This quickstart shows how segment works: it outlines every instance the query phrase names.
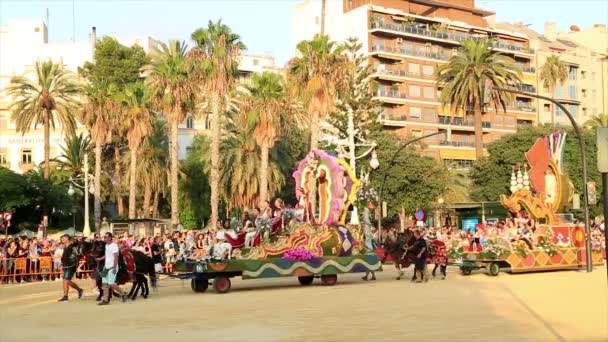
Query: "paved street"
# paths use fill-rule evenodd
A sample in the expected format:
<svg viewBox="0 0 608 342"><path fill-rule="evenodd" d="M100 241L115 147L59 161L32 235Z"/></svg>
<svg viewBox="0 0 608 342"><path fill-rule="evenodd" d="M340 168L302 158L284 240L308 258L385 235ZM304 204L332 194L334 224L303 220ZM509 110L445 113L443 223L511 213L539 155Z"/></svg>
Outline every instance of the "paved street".
<svg viewBox="0 0 608 342"><path fill-rule="evenodd" d="M425 284L414 284L405 280L395 281L392 266L388 266L376 282L364 282L356 275L340 276L338 285L333 287L314 286L301 288L294 278L263 280L234 280L232 293L221 295L213 293L195 294L190 290L189 283L178 280L165 280L151 298L125 304L116 301L109 307L96 307L92 293L83 300L60 304L54 302L60 295L60 283L13 285L0 287L0 341L216 341L536 341L605 341L608 336L607 290L605 269L598 269L592 274L571 271L491 277L477 273L465 278L452 269L446 281L435 280Z"/></svg>

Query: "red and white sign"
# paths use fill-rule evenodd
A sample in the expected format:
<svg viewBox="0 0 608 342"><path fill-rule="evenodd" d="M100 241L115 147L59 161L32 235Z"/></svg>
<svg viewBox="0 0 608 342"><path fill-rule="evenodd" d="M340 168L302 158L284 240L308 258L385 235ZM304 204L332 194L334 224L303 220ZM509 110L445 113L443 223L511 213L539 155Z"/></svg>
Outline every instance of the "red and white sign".
<svg viewBox="0 0 608 342"><path fill-rule="evenodd" d="M4 212L6 213L3 213L3 219L6 221L11 221L12 219L12 213L8 212Z"/></svg>

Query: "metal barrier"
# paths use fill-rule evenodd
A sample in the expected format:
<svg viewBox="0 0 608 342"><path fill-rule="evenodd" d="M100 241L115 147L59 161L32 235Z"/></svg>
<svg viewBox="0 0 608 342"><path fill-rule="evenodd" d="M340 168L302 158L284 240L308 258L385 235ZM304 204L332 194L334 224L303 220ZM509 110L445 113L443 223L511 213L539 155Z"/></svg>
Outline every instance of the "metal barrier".
<svg viewBox="0 0 608 342"><path fill-rule="evenodd" d="M31 258L0 258L0 284L6 284L10 282L33 282L47 280L52 280L61 279L63 275L63 269L61 263L53 259L53 257L35 257ZM74 278L85 279L89 277L92 270L87 268L82 260L78 267Z"/></svg>

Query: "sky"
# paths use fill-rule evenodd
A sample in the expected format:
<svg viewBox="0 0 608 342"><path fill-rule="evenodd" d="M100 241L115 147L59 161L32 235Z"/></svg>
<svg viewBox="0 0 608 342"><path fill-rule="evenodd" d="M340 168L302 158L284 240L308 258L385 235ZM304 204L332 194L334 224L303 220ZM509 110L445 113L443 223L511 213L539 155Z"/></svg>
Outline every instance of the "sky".
<svg viewBox="0 0 608 342"><path fill-rule="evenodd" d="M127 38L144 37L149 36L160 40L177 39L189 41L190 34L197 28L205 26L209 20L221 19L241 36L250 53L274 56L280 67L294 55L291 22L294 6L302 0L73 0L0 0L0 26L5 25L9 19L17 18L46 19L48 10L49 41L54 42L72 41L75 23L75 41L88 41L92 25L97 27L98 37L105 35L113 35ZM545 22L555 22L560 30L567 30L573 23L584 29L596 23L608 24L608 0L476 0L476 6L497 12L496 21L523 22L533 29L542 33Z"/></svg>

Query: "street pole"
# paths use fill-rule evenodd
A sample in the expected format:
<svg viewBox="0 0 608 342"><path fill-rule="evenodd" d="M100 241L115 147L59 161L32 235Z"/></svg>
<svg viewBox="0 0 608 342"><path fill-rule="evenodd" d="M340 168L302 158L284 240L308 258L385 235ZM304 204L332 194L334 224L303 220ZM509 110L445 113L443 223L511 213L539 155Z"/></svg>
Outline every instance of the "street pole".
<svg viewBox="0 0 608 342"><path fill-rule="evenodd" d="M551 98L532 93L507 88L493 87L495 90L524 95L533 97L551 102L560 108L568 117L578 138L581 152L583 175L584 214L584 219L586 238L586 268L587 272L592 272L591 238L589 212L589 198L587 189L588 177L587 169L586 146L579 127L572 115L563 105Z"/></svg>
<svg viewBox="0 0 608 342"><path fill-rule="evenodd" d="M88 158L88 154L85 153L84 158L84 221L83 236L88 237L91 233L89 222L89 190L88 179L89 169Z"/></svg>
<svg viewBox="0 0 608 342"><path fill-rule="evenodd" d="M356 150L355 139L354 116L353 109L349 107L348 112L348 126L347 124L348 138L349 160L351 168L356 175Z"/></svg>
<svg viewBox="0 0 608 342"><path fill-rule="evenodd" d="M598 127L596 130L597 163L598 170L602 175L602 196L603 200L604 232L605 252L607 252L608 242L608 127ZM608 277L608 262L606 262L607 272L607 279Z"/></svg>
<svg viewBox="0 0 608 342"><path fill-rule="evenodd" d="M387 166L389 169L393 165L398 154L405 149L408 145L433 136L441 134L443 132L439 131L434 133L433 133L416 138L406 142L394 153L389 162ZM382 196L384 191L385 182L386 182L387 173L385 173L383 179L381 187L379 193L379 199L378 203L380 207L380 214L377 221L377 227L379 234L379 240L382 244L382 228L381 224L382 216L382 204L383 200Z"/></svg>

